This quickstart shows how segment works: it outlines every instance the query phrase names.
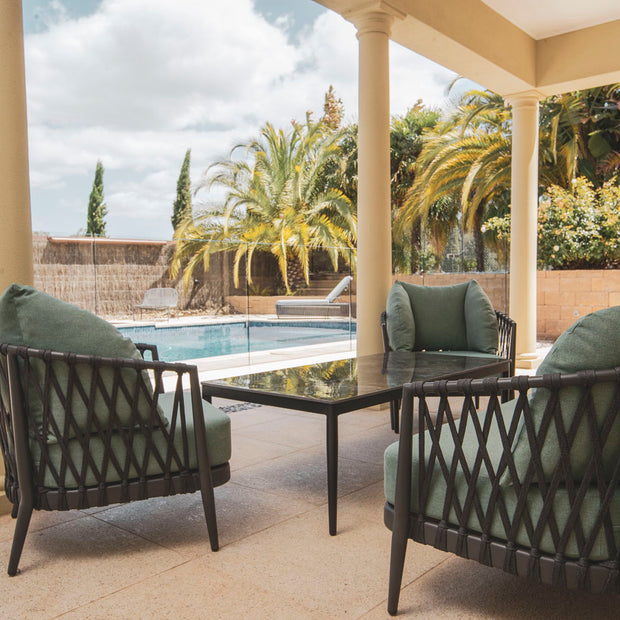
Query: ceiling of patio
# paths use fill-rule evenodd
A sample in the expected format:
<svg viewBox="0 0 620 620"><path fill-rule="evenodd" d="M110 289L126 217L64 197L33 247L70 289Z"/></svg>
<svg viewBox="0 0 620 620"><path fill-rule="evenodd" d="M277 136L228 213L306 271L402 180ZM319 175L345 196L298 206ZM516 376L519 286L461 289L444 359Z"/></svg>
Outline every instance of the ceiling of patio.
<svg viewBox="0 0 620 620"><path fill-rule="evenodd" d="M620 55L616 51L620 35L620 0L437 0L315 0L352 21L358 13L372 8L389 12L395 16L391 38L406 47L504 96L534 89L544 96L562 92L620 82Z"/></svg>

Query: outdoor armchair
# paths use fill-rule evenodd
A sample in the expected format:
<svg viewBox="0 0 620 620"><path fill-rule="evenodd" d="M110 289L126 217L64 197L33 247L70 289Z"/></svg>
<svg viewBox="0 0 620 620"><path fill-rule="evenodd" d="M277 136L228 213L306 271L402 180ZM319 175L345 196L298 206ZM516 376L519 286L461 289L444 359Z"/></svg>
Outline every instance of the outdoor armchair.
<svg viewBox="0 0 620 620"><path fill-rule="evenodd" d="M401 438L385 452L385 522L392 534L388 612L396 614L408 538L540 583L599 592L620 592L620 372L620 306L586 316L558 339L535 376L417 383L404 386ZM515 392L516 398L503 404L498 396L507 390ZM484 399L486 405L476 407L476 398Z"/></svg>
<svg viewBox="0 0 620 620"><path fill-rule="evenodd" d="M396 281L389 292L385 311L381 314L380 321L385 352L396 350L417 351L421 350L441 352L452 354L466 353L471 355L504 357L510 361L510 367L505 376L513 376L515 368L516 323L506 315L494 309L488 297L475 279L459 284L443 286L424 286ZM398 431L399 401L393 401L390 405L392 425L393 430ZM510 398L511 394L505 393L504 400Z"/></svg>
<svg viewBox="0 0 620 620"><path fill-rule="evenodd" d="M154 361L144 361L135 346L112 326L93 315L28 287L12 285L0 299L0 386L0 443L5 465L5 490L17 520L8 570L9 575L15 576L33 510L61 510L80 509L184 493L201 492L211 547L215 552L219 547L213 488L229 480L231 443L229 417L202 399L196 366L158 361L156 347L141 345L142 350L150 349ZM163 373L167 383L174 382L174 391L162 393ZM54 340L67 345L51 347ZM26 346L27 341L36 343L39 348ZM91 354L98 349L102 355Z"/></svg>

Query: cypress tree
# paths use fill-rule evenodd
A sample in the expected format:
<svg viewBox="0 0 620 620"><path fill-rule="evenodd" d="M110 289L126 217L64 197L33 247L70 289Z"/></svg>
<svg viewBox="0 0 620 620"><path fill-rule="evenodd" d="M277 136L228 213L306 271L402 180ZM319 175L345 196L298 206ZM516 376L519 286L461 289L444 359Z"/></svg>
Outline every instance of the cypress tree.
<svg viewBox="0 0 620 620"><path fill-rule="evenodd" d="M104 218L107 213L106 206L103 201L103 167L101 161L97 161L95 176L91 193L89 198L87 220L87 225L86 234L90 236L105 236L105 222Z"/></svg>
<svg viewBox="0 0 620 620"><path fill-rule="evenodd" d="M173 213L171 218L172 226L175 231L181 222L187 217L191 216L192 211L192 207L190 185L190 157L191 149L187 149L177 183L177 193L176 198L173 204Z"/></svg>

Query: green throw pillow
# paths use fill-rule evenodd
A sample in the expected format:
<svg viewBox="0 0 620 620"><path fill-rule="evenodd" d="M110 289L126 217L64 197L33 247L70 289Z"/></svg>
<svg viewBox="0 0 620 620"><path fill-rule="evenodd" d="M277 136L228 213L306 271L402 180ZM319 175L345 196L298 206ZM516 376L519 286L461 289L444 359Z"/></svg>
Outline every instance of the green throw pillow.
<svg viewBox="0 0 620 620"><path fill-rule="evenodd" d="M401 283L409 296L416 328L416 334L414 350L468 350L464 306L465 297L469 282L445 286L423 286L406 283Z"/></svg>
<svg viewBox="0 0 620 620"><path fill-rule="evenodd" d="M572 373L582 370L603 370L620 366L620 306L615 306L582 317L559 337L538 369L537 375L556 373ZM581 480L590 458L592 446L587 419L582 419L571 450L571 469L574 480ZM602 461L605 479L610 480L616 463L613 458L620 449L620 418L616 417L603 448ZM542 463L546 481L550 479L559 459L560 451L555 425L553 421L548 429L542 453ZM561 390L560 401L563 426L567 433L574 416L574 412L583 394L583 387L566 387ZM597 422L599 430L617 388L615 384L598 384L592 389ZM514 461L521 479L525 476L531 457L527 432L523 424L513 451ZM549 390L542 388L534 391L531 397L530 406L535 425L538 430L549 395ZM504 475L502 483L509 483L508 476Z"/></svg>
<svg viewBox="0 0 620 620"><path fill-rule="evenodd" d="M115 327L91 313L27 286L12 283L0 298L0 343L29 346L33 348L105 357L141 359L140 353L129 339L123 337ZM120 374L127 388L127 395L119 389L115 413L122 425L131 425L134 397L136 402L139 419L145 421L152 418L153 393L148 373L142 372L145 389L139 390L135 396L139 376L133 369L124 369ZM87 408L77 389L73 389L71 404L73 416L80 432L92 432L96 429L89 426L87 419ZM65 408L53 388L44 398L53 418L61 430L66 423ZM35 421L40 430L44 423L42 395L30 381L29 389L29 399ZM98 385L95 398L95 414L102 427L109 423L111 412ZM62 391L65 393L70 379L69 366L63 362L55 362L53 366ZM85 365L77 365L77 375L88 394L91 387L92 367ZM100 374L103 379L103 386L109 395L112 390L114 368L104 368ZM42 360L33 360L38 375L37 380L42 383L44 368ZM156 426L166 423L160 411L156 409ZM76 436L76 429L70 426L68 437ZM48 440L53 441L52 435L48 432Z"/></svg>
<svg viewBox="0 0 620 620"><path fill-rule="evenodd" d="M403 287L403 283L396 281L389 292L386 304L387 326L388 338L391 349L395 351L413 351L415 340L415 324L409 296Z"/></svg>
<svg viewBox="0 0 620 620"><path fill-rule="evenodd" d="M468 350L494 354L498 353L499 335L497 319L492 303L476 279L470 281L465 295L464 306Z"/></svg>

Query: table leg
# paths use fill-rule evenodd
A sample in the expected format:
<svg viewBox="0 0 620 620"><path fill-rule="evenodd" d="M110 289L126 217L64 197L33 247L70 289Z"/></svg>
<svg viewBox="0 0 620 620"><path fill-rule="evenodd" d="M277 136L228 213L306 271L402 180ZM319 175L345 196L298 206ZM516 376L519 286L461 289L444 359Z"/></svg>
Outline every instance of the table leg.
<svg viewBox="0 0 620 620"><path fill-rule="evenodd" d="M331 413L327 413L327 468L329 533L334 537L337 533L337 495L338 473L338 415Z"/></svg>

